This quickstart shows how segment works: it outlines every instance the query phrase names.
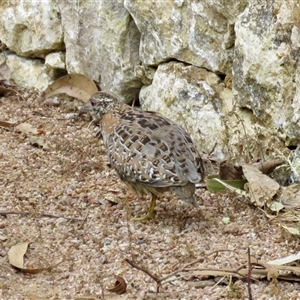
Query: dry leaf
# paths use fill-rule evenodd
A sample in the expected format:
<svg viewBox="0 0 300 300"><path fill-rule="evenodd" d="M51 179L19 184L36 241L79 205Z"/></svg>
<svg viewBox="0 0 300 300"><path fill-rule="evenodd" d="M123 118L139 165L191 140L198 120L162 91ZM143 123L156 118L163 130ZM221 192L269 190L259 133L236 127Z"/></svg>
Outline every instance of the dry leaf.
<svg viewBox="0 0 300 300"><path fill-rule="evenodd" d="M280 188L279 184L277 182L266 175L262 174L255 166L245 164L243 167L243 171L245 176L248 181L248 185L250 194L250 198L251 202L255 204L256 206L261 207L265 205L269 201L270 201Z"/></svg>
<svg viewBox="0 0 300 300"><path fill-rule="evenodd" d="M15 127L15 130L26 134L37 134L39 133L38 129L34 127L30 124L26 123L21 123Z"/></svg>
<svg viewBox="0 0 300 300"><path fill-rule="evenodd" d="M124 298L124 296L109 294L105 294L104 297L105 295L104 299L107 300L124 300L128 299L128 298L127 294Z"/></svg>
<svg viewBox="0 0 300 300"><path fill-rule="evenodd" d="M11 247L8 252L9 263L15 267L21 269L23 268L24 264L24 254L26 253L29 243L25 243L17 245Z"/></svg>
<svg viewBox="0 0 300 300"><path fill-rule="evenodd" d="M286 264L297 261L300 261L300 251L296 254L290 255L282 258L266 262L269 264L276 265L281 265Z"/></svg>
<svg viewBox="0 0 300 300"><path fill-rule="evenodd" d="M280 202L274 201L270 201L272 202L268 202L267 205L269 209L275 212L278 212L284 208L284 207Z"/></svg>
<svg viewBox="0 0 300 300"><path fill-rule="evenodd" d="M49 267L37 268L34 269L30 268L24 268L24 256L27 251L29 243L25 243L17 245L11 247L8 252L9 263L20 270L25 273L36 274L48 269L49 269Z"/></svg>
<svg viewBox="0 0 300 300"><path fill-rule="evenodd" d="M115 285L113 288L110 289L106 289L110 292L113 292L117 294L121 294L126 292L127 284L123 278L123 277L115 275L116 280Z"/></svg>
<svg viewBox="0 0 300 300"><path fill-rule="evenodd" d="M80 74L69 74L69 75L62 77L54 82L50 85L48 87L44 92L46 97L50 97L57 94L64 93L72 97L79 99L84 102L88 101L92 95L98 91L98 89L95 83L84 75Z"/></svg>
<svg viewBox="0 0 300 300"><path fill-rule="evenodd" d="M300 235L300 231L299 228L289 227L284 225L280 225L285 229L289 231L289 233L290 233L294 235Z"/></svg>
<svg viewBox="0 0 300 300"><path fill-rule="evenodd" d="M29 138L30 144L34 146L43 148L45 150L51 150L51 148L52 148L50 143L43 138L35 136L29 136Z"/></svg>
<svg viewBox="0 0 300 300"><path fill-rule="evenodd" d="M280 197L280 202L287 208L300 208L300 184L298 183L296 183L284 188Z"/></svg>
<svg viewBox="0 0 300 300"><path fill-rule="evenodd" d="M35 295L29 295L29 299L32 300L48 300L49 298L42 297Z"/></svg>
<svg viewBox="0 0 300 300"><path fill-rule="evenodd" d="M247 194L244 190L240 189L245 185L246 181L244 180L230 181L226 181L226 182L216 177L212 177L214 178L210 178L207 180L207 184L208 190L210 190L216 192L220 190L222 190L217 186L215 186L210 183L213 181L215 181L219 183L228 189L241 195L246 196L247 196ZM240 188L236 187L239 186ZM226 183L229 182L231 183Z"/></svg>
<svg viewBox="0 0 300 300"><path fill-rule="evenodd" d="M269 161L264 161L253 163L252 166L254 166L264 174L269 174L277 167L283 164L286 161L283 159L279 158Z"/></svg>
<svg viewBox="0 0 300 300"><path fill-rule="evenodd" d="M9 122L4 121L0 121L0 127L7 128L11 128L15 125Z"/></svg>

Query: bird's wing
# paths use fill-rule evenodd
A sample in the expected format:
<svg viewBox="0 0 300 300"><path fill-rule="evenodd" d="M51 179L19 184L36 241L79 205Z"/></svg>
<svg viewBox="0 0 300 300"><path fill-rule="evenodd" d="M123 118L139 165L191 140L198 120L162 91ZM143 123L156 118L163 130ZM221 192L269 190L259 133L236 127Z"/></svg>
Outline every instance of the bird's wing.
<svg viewBox="0 0 300 300"><path fill-rule="evenodd" d="M149 112L133 110L127 110L122 117L120 122L110 135L106 144L108 154L111 164L122 178L128 181L135 182L139 182L159 187L176 186L184 185L188 182L199 182L201 179L201 174L197 171L200 157L188 133L175 123L153 112Z"/></svg>

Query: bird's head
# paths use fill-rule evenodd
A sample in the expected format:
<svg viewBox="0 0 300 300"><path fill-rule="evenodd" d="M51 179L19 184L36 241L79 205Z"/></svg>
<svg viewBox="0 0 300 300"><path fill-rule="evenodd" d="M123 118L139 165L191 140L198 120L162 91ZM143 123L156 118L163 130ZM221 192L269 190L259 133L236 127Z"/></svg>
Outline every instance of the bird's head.
<svg viewBox="0 0 300 300"><path fill-rule="evenodd" d="M86 113L90 113L90 115L94 118L92 119L100 120L104 114L108 113L111 110L119 103L118 100L117 96L112 93L108 92L104 92L100 91L92 95L92 96L87 103L83 105L79 111L79 114Z"/></svg>

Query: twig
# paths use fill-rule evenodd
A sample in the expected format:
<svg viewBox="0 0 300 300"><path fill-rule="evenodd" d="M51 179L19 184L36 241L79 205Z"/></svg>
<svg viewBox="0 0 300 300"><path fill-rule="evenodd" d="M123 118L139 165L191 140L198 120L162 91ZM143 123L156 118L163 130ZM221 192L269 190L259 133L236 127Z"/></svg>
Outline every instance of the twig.
<svg viewBox="0 0 300 300"><path fill-rule="evenodd" d="M247 283L248 294L249 296L249 300L250 300L254 299L252 298L251 285L251 278L252 264L250 254L250 249L248 246L248 266Z"/></svg>
<svg viewBox="0 0 300 300"><path fill-rule="evenodd" d="M78 230L82 229L85 222L86 222L88 215L87 213L85 217L82 221L82 222L78 228Z"/></svg>
<svg viewBox="0 0 300 300"><path fill-rule="evenodd" d="M132 261L128 259L125 259L126 262L134 268L143 272L153 279L157 284L157 291L155 292L159 293L159 289L161 285L161 281L163 281L151 273L150 272L150 271L142 267L137 265L137 264Z"/></svg>
<svg viewBox="0 0 300 300"><path fill-rule="evenodd" d="M18 121L14 123L13 122L13 127L15 127L22 123L24 123L30 119L32 117L28 117L20 121Z"/></svg>
<svg viewBox="0 0 300 300"><path fill-rule="evenodd" d="M161 279L160 278L160 282L164 281L173 276L182 271L188 267L194 264L203 260L203 258L199 258L189 263L184 265L184 266L169 274Z"/></svg>
<svg viewBox="0 0 300 300"><path fill-rule="evenodd" d="M214 289L217 285L218 287L219 283L221 283L226 277L227 276L222 276L224 277L220 277L222 278L216 282L211 288L212 289ZM230 274L230 280L229 285L230 285L232 280L232 276Z"/></svg>
<svg viewBox="0 0 300 300"><path fill-rule="evenodd" d="M180 272L184 271L185 269L194 264L202 261L203 259L203 257L201 257L191 262L186 264L182 267L171 273L161 279L160 278L160 282L164 281ZM226 250L226 249L224 250L220 250L214 251L208 254L207 255L207 256L214 255L218 255L219 252L223 252L227 251L236 253L237 252L230 250Z"/></svg>
<svg viewBox="0 0 300 300"><path fill-rule="evenodd" d="M23 96L17 91L11 88L5 87L6 90L9 91L13 92L18 96L25 102L25 100Z"/></svg>
<svg viewBox="0 0 300 300"><path fill-rule="evenodd" d="M14 211L0 211L0 215L3 216L14 214L19 215L25 216L32 215L36 215L40 217L58 218L63 218L69 220L83 221L86 219L82 218L77 218L71 217L59 216L50 214L42 213L22 212Z"/></svg>

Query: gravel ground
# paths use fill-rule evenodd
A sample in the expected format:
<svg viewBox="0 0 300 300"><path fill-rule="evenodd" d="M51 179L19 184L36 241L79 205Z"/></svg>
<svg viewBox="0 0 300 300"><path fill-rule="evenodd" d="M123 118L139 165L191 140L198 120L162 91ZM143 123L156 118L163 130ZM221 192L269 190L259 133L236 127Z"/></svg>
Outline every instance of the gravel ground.
<svg viewBox="0 0 300 300"><path fill-rule="evenodd" d="M161 198L156 209L156 219L145 223L134 222L130 220L132 216L139 216L146 212L150 199L140 199L125 187L109 167L105 155L102 141L95 138L94 125L88 126L88 118L68 119L76 110L79 103L63 101L57 107L51 101L40 103L28 94L26 101L12 97L0 100L0 120L15 122L26 121L38 129L40 137L49 143L49 151L33 146L27 134L15 132L0 128L1 139L0 148L0 187L1 211L19 213L0 215L0 260L1 264L0 283L0 299L249 299L247 282L240 279L191 276L188 272L170 277L169 282L163 283L156 295L157 284L150 276L128 264L125 259L132 261L155 276L161 278L196 260L189 268L190 272L201 269L237 268L245 262L245 256L249 246L252 255L261 260L266 261L299 252L299 238L291 235L266 218L265 214L232 193L214 194L202 189L197 190L198 208L191 206L168 194ZM251 283L252 299L300 299L300 287L298 283L260 279ZM12 267L7 260L10 247L25 242L31 243L24 259L28 268L51 266L52 268L37 274L26 274ZM114 275L122 276L127 281L127 291L122 296L106 291L115 284ZM222 223L223 217L230 217L231 221L227 226Z"/></svg>

